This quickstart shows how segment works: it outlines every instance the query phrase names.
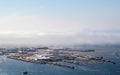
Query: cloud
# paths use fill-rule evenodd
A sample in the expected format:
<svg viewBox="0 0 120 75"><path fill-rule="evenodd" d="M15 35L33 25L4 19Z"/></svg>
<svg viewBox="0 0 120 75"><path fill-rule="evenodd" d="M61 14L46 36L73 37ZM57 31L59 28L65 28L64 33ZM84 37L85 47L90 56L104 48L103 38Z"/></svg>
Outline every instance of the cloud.
<svg viewBox="0 0 120 75"><path fill-rule="evenodd" d="M0 34L1 37L0 38L1 45L4 45L2 44L7 45L5 44L14 45L35 45L33 46L37 45L35 46L40 45L81 45L85 44L96 45L113 44L120 44L119 38L120 38L119 32L114 33L112 32L107 32L109 31L105 32L100 31L96 32L98 31L95 32L91 31L87 32L83 31L82 32L72 33L74 32L69 33L71 32L66 33L68 32L64 33L23 33L25 34L17 33L12 33Z"/></svg>
<svg viewBox="0 0 120 75"><path fill-rule="evenodd" d="M65 45L84 44L120 44L119 37L120 39L120 34L119 36L120 31L120 27L119 17L118 18L112 17L114 18L107 18L107 17L102 20L103 19L96 19L94 16L91 20L91 18L83 18L76 20L64 18L58 17L51 18L47 18L39 16L29 16L13 15L9 15L7 16L0 16L0 45L7 45L5 44L14 45L42 45L40 44L47 45Z"/></svg>

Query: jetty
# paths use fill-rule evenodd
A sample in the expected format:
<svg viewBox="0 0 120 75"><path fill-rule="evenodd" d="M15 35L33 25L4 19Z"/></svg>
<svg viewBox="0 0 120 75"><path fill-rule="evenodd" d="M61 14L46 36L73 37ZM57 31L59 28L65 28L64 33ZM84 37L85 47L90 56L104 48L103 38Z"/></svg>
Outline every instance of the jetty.
<svg viewBox="0 0 120 75"><path fill-rule="evenodd" d="M29 62L37 64L48 64L58 66L66 68L75 69L75 67L74 66L66 65L55 62L43 61L31 60L22 59L12 56L8 56L8 58L16 60L24 61L25 62Z"/></svg>

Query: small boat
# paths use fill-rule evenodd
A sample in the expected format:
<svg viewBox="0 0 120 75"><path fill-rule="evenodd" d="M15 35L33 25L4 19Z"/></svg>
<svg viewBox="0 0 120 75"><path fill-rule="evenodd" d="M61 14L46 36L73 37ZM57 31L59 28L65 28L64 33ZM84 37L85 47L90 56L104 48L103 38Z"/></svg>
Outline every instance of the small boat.
<svg viewBox="0 0 120 75"><path fill-rule="evenodd" d="M27 75L29 73L26 71L21 74L23 75Z"/></svg>

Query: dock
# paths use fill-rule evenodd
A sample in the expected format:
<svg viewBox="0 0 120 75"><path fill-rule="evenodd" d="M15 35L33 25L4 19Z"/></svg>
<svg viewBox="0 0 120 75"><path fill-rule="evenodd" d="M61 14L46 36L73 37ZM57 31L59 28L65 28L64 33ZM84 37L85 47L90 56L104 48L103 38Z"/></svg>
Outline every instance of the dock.
<svg viewBox="0 0 120 75"><path fill-rule="evenodd" d="M25 62L29 62L37 64L48 64L58 66L66 68L75 69L75 67L74 66L66 65L55 62L48 62L42 61L32 60L20 59L15 57L9 56L8 57L8 58L16 60L24 61Z"/></svg>

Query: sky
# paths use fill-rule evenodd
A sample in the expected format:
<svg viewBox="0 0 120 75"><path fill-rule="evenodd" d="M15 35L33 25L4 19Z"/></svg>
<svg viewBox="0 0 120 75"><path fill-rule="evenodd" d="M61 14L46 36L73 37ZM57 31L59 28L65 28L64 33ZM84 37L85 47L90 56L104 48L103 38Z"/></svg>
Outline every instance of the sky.
<svg viewBox="0 0 120 75"><path fill-rule="evenodd" d="M87 44L95 44L99 45L104 44L120 44L120 34L119 36L120 30L120 0L0 0L0 45L73 45L80 44L78 45Z"/></svg>

